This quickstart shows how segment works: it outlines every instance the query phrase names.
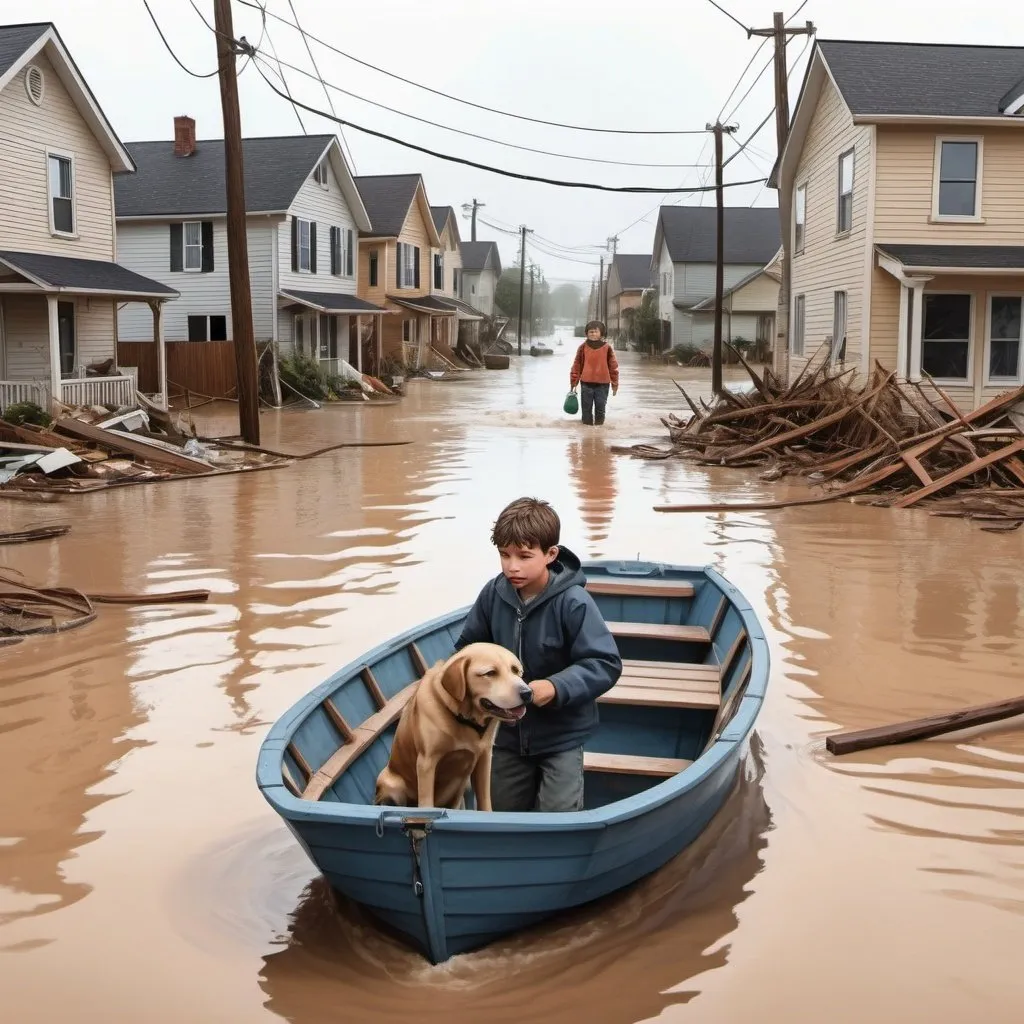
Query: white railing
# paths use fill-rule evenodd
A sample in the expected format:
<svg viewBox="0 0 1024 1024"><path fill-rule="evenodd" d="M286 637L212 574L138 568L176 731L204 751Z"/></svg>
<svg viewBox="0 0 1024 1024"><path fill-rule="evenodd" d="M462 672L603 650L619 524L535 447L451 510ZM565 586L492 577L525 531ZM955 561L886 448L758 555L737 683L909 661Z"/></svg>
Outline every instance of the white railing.
<svg viewBox="0 0 1024 1024"><path fill-rule="evenodd" d="M48 388L45 382L29 381L0 381L0 411L4 410L11 405L23 402L31 402L46 408L48 404Z"/></svg>
<svg viewBox="0 0 1024 1024"><path fill-rule="evenodd" d="M71 406L94 405L133 406L135 402L135 381L132 376L119 376L91 377L61 380L61 399L64 404Z"/></svg>

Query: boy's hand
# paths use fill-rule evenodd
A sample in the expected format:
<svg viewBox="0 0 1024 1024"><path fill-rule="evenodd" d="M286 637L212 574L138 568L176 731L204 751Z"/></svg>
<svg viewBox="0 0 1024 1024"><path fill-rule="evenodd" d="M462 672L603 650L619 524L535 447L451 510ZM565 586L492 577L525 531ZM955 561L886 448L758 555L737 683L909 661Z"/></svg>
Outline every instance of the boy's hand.
<svg viewBox="0 0 1024 1024"><path fill-rule="evenodd" d="M551 702L556 697L556 690L554 684L547 680L537 680L530 683L530 688L533 692L533 704L536 706L543 706Z"/></svg>
<svg viewBox="0 0 1024 1024"><path fill-rule="evenodd" d="M615 396L617 395L618 387L613 385L612 390L612 395Z"/></svg>

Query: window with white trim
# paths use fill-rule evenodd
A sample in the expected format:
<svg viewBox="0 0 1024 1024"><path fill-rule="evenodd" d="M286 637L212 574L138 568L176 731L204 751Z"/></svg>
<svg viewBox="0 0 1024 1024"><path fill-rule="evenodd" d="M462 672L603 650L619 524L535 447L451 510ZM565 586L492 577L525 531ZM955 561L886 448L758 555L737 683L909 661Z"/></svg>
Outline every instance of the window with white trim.
<svg viewBox="0 0 1024 1024"><path fill-rule="evenodd" d="M921 365L923 370L936 379L963 382L969 379L972 307L972 296L968 294L925 293L923 300L923 323Z"/></svg>
<svg viewBox="0 0 1024 1024"><path fill-rule="evenodd" d="M978 139L952 138L939 138L936 145L933 216L942 219L976 219L980 217L980 190L982 155L982 141Z"/></svg>
<svg viewBox="0 0 1024 1024"><path fill-rule="evenodd" d="M58 154L48 154L48 178L51 231L60 234L71 235L75 233L74 189L74 166L72 157Z"/></svg>
<svg viewBox="0 0 1024 1024"><path fill-rule="evenodd" d="M311 225L309 220L297 219L298 243L298 270L307 272L311 270Z"/></svg>
<svg viewBox="0 0 1024 1024"><path fill-rule="evenodd" d="M802 293L794 297L792 322L790 326L791 348L792 355L803 356L805 345L805 297Z"/></svg>
<svg viewBox="0 0 1024 1024"><path fill-rule="evenodd" d="M185 222L183 226L183 270L201 272L203 251L202 238L202 222Z"/></svg>
<svg viewBox="0 0 1024 1024"><path fill-rule="evenodd" d="M313 176L315 181L322 187L326 189L328 186L328 177L327 158L325 157L315 168Z"/></svg>
<svg viewBox="0 0 1024 1024"><path fill-rule="evenodd" d="M408 343L416 342L416 320L411 318L409 319L404 319L402 323L403 337L403 342Z"/></svg>
<svg viewBox="0 0 1024 1024"><path fill-rule="evenodd" d="M989 299L988 322L988 334L987 377L990 382L1018 382L1021 378L1022 326L1024 322L1024 298L1019 295L992 295Z"/></svg>
<svg viewBox="0 0 1024 1024"><path fill-rule="evenodd" d="M342 231L343 249L342 255L343 261L343 270L344 276L351 277L355 277L355 243L354 230L351 228L347 228Z"/></svg>
<svg viewBox="0 0 1024 1024"><path fill-rule="evenodd" d="M838 192L837 215L837 234L842 234L850 231L852 227L854 174L855 157L854 150L850 149L841 154L838 161Z"/></svg>
<svg viewBox="0 0 1024 1024"><path fill-rule="evenodd" d="M794 232L793 245L794 255L804 252L806 225L806 205L807 187L806 183L796 189L794 200Z"/></svg>
<svg viewBox="0 0 1024 1024"><path fill-rule="evenodd" d="M404 242L400 247L401 256L400 271L401 275L400 288L416 288L416 280L417 260L420 248Z"/></svg>
<svg viewBox="0 0 1024 1024"><path fill-rule="evenodd" d="M833 337L831 348L831 356L832 362L845 362L847 334L847 293L843 291L834 291Z"/></svg>
<svg viewBox="0 0 1024 1024"><path fill-rule="evenodd" d="M187 319L188 341L193 342L220 341L227 341L227 317L223 315L188 315Z"/></svg>

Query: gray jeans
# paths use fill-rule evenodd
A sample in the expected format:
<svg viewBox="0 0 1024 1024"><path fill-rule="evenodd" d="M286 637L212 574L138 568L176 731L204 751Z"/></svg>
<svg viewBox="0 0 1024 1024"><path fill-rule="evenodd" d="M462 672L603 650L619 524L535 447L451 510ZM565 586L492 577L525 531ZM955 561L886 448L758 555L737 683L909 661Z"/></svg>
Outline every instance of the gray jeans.
<svg viewBox="0 0 1024 1024"><path fill-rule="evenodd" d="M581 382L581 402L582 422L588 425L593 424L600 425L604 423L606 408L611 384L603 383L591 383Z"/></svg>
<svg viewBox="0 0 1024 1024"><path fill-rule="evenodd" d="M495 747L493 751L491 781L493 811L533 811L550 812L582 810L584 793L583 750L581 746L566 751L547 755L523 756L515 752Z"/></svg>

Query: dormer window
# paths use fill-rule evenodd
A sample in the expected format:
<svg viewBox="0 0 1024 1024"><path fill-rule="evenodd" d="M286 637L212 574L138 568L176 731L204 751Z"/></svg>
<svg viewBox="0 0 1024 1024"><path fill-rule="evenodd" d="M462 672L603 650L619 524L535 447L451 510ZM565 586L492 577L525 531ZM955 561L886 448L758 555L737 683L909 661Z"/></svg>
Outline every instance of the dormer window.
<svg viewBox="0 0 1024 1024"><path fill-rule="evenodd" d="M328 186L328 177L327 158L325 157L315 168L313 176L315 181L322 187L326 189Z"/></svg>

